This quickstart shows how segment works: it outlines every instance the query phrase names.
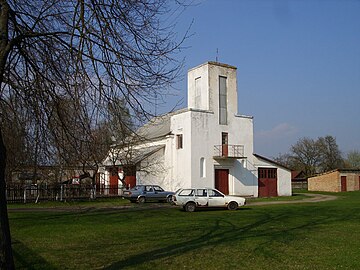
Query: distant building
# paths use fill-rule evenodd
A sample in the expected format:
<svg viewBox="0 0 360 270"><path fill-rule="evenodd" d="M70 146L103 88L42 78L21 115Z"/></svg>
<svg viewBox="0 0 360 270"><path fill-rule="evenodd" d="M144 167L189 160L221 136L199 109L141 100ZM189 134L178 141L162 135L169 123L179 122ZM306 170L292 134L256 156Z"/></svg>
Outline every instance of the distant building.
<svg viewBox="0 0 360 270"><path fill-rule="evenodd" d="M16 170L12 171L11 178L7 185L18 185L22 186L31 185L45 184L49 185L53 184L72 183L81 183L90 182L91 184L90 174L95 173L95 169L90 167L85 168L86 173L85 174L83 166L37 166L36 168L32 166L22 167Z"/></svg>
<svg viewBox="0 0 360 270"><path fill-rule="evenodd" d="M291 176L292 188L295 189L307 189L307 178L304 172L302 171L291 171Z"/></svg>
<svg viewBox="0 0 360 270"><path fill-rule="evenodd" d="M166 189L175 191L179 188L194 187L214 187L226 194L260 197L267 196L291 196L291 170L262 156L253 154L253 117L238 114L238 100L236 67L214 62L208 62L189 70L188 75L188 107L184 109L155 118L138 130L137 135L144 141L128 148L112 149L104 162L104 173L100 182L105 185L120 185L118 174L124 169L132 167L132 173L127 172L125 180L131 186L135 184L158 184Z"/></svg>
<svg viewBox="0 0 360 270"><path fill-rule="evenodd" d="M308 178L308 190L311 191L340 192L360 190L360 169L336 169L316 176Z"/></svg>

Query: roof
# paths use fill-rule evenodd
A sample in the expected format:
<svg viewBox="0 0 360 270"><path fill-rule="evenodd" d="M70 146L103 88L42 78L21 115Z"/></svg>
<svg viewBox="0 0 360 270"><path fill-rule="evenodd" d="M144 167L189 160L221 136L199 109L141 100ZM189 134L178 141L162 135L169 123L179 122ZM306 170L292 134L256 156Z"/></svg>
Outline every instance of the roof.
<svg viewBox="0 0 360 270"><path fill-rule="evenodd" d="M103 163L104 166L125 165L130 164L134 165L143 160L147 157L153 154L161 149L165 147L165 145L157 145L155 146L143 147L139 149L133 149L129 150L132 152L126 151L121 151L118 155L117 159L115 160L111 160L108 156L106 159Z"/></svg>
<svg viewBox="0 0 360 270"><path fill-rule="evenodd" d="M254 153L253 155L258 158L266 161L273 164L283 168L287 170L291 171L291 169L275 161L260 155Z"/></svg>
<svg viewBox="0 0 360 270"><path fill-rule="evenodd" d="M170 134L171 132L170 125L171 127L171 117L173 116L187 111L188 109L185 108L159 116L155 117L143 126L141 127L136 131L136 135L139 136L144 139L149 140L150 140L163 137Z"/></svg>
<svg viewBox="0 0 360 270"><path fill-rule="evenodd" d="M198 68L205 65L212 65L228 68L235 69L236 71L237 67L227 64L213 61L208 61L206 62L201 64L197 66L190 69L188 70L190 71Z"/></svg>
<svg viewBox="0 0 360 270"><path fill-rule="evenodd" d="M300 171L293 171L295 170L291 171L291 178L294 179L301 179L306 178L305 175L305 174L302 170Z"/></svg>
<svg viewBox="0 0 360 270"><path fill-rule="evenodd" d="M360 169L343 168L341 169L336 169L328 171L314 175L309 178L317 177L323 175L329 174L334 172L345 173L359 173L360 175Z"/></svg>
<svg viewBox="0 0 360 270"><path fill-rule="evenodd" d="M300 171L291 171L291 177L292 181L302 181L307 180L307 178L304 172L302 170Z"/></svg>

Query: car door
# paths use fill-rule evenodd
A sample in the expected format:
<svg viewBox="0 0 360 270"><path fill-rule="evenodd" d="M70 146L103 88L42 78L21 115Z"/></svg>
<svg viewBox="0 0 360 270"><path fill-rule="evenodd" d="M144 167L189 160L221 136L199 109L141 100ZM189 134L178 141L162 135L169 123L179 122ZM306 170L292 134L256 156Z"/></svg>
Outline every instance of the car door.
<svg viewBox="0 0 360 270"><path fill-rule="evenodd" d="M208 202L207 189L196 189L195 192L195 203L199 206L208 206Z"/></svg>
<svg viewBox="0 0 360 270"><path fill-rule="evenodd" d="M150 201L151 200L156 200L155 193L154 189L152 185L146 185L145 188L145 193L144 191L146 199L146 200Z"/></svg>
<svg viewBox="0 0 360 270"><path fill-rule="evenodd" d="M166 199L166 192L159 186L155 185L153 186L154 192L154 198L159 199L157 200L162 200Z"/></svg>
<svg viewBox="0 0 360 270"><path fill-rule="evenodd" d="M225 200L224 195L219 192L219 191L212 189L208 189L208 205L211 207L221 207L225 206Z"/></svg>

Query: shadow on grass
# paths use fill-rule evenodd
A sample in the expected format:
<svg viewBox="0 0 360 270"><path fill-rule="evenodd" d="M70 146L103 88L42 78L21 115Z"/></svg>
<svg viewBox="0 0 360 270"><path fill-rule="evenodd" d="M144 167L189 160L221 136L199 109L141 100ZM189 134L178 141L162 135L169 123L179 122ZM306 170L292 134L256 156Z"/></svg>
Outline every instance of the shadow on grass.
<svg viewBox="0 0 360 270"><path fill-rule="evenodd" d="M139 267L143 264L169 257L181 255L188 252L195 252L203 247L222 245L241 244L241 242L252 238L257 244L253 251L264 256L269 256L268 246L270 246L274 243L287 243L301 239L308 233L324 225L328 225L340 221L359 220L360 216L359 214L354 215L352 211L345 211L336 208L324 210L324 208L312 207L310 212L308 207L299 207L296 211L292 211L286 208L279 211L269 211L265 210L261 211L259 216L253 222L249 222L243 226L238 225L231 221L232 217L214 219L209 222L207 227L204 227L204 233L197 237L173 244L157 249L145 251L116 262L104 269L118 269ZM249 211L252 208L245 208L239 211L245 210ZM271 254L271 256L276 256L276 254Z"/></svg>
<svg viewBox="0 0 360 270"><path fill-rule="evenodd" d="M42 257L40 256L20 241L13 239L13 252L16 269L26 269L30 270L41 269L59 269L48 262Z"/></svg>

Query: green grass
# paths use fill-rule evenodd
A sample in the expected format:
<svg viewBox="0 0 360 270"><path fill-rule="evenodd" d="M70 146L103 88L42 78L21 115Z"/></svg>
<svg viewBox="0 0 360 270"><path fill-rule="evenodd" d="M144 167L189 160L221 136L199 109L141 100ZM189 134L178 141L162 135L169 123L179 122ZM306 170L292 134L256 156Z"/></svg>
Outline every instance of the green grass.
<svg viewBox="0 0 360 270"><path fill-rule="evenodd" d="M186 213L176 207L164 208L156 208L157 204L135 205L131 208L118 209L114 208L86 208L75 211L63 211L59 209L50 212L36 211L9 211L15 258L17 269L360 269L360 192L337 193L341 199L326 202L282 205L248 206L237 211L215 210Z"/></svg>
<svg viewBox="0 0 360 270"><path fill-rule="evenodd" d="M37 203L12 203L8 204L8 209L29 208L72 208L93 207L97 208L112 207L117 207L123 205L128 205L130 201L118 197L116 198L99 198L95 200L72 201L62 201L64 202L56 201L41 201Z"/></svg>
<svg viewBox="0 0 360 270"><path fill-rule="evenodd" d="M310 197L298 192L295 193L294 192L292 196L282 196L266 198L247 198L247 201L250 202L259 202L276 201L290 201L301 200L309 198Z"/></svg>

